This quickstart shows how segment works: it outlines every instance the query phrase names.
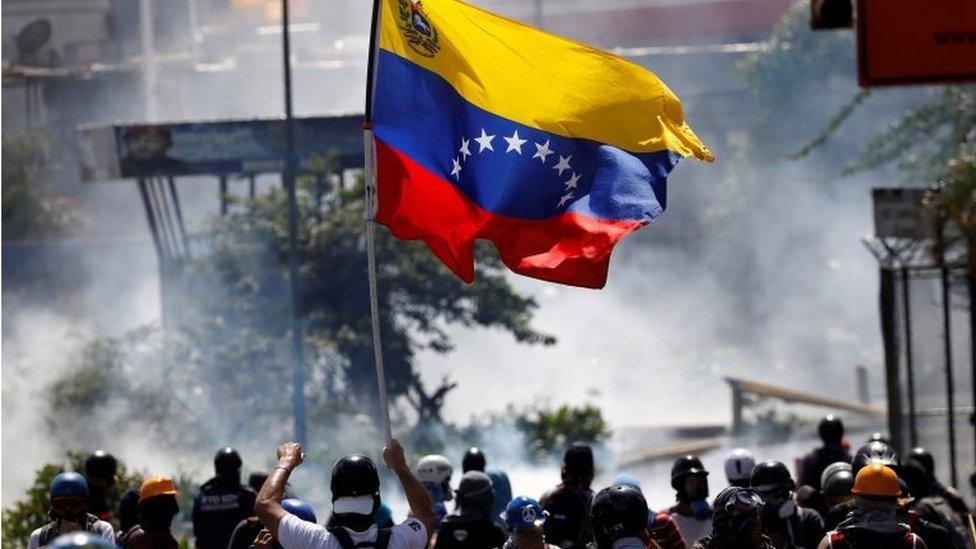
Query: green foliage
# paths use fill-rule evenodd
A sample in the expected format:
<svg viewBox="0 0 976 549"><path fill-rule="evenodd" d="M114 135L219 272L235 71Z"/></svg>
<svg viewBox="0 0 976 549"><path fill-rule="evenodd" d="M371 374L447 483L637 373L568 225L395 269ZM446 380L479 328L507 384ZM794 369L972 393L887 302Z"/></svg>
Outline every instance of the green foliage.
<svg viewBox="0 0 976 549"><path fill-rule="evenodd" d="M853 80L855 47L851 31L813 32L808 25L809 1L801 0L793 5L775 29L766 50L749 54L739 67L759 110L752 138L767 148L794 142L797 128L809 127L809 120L823 119L823 130L787 157L795 160L805 157L843 135L838 131L859 109L871 95L870 90L857 90ZM940 177L948 160L957 154L961 144L972 139L976 128L976 86L947 86L939 96L926 104L905 113L872 138L855 159L840 170L843 176L894 164L909 178L931 182ZM838 95L850 97L842 104L833 108L829 97Z"/></svg>
<svg viewBox="0 0 976 549"><path fill-rule="evenodd" d="M971 277L976 277L976 139L963 144L957 155L947 161L943 168L943 176L937 185L933 186L927 194L926 201L930 207L944 215L945 224L943 250L933 249L933 255L937 257L943 252L950 257L954 254L960 254L965 257ZM935 246L941 245L936 241Z"/></svg>
<svg viewBox="0 0 976 549"><path fill-rule="evenodd" d="M851 31L813 32L809 25L809 0L802 0L794 3L776 26L766 49L749 54L740 63L740 71L757 108L757 116L752 133L754 138L769 146L795 143L796 129L805 127L809 120L824 119L824 106L829 105L831 96L849 96L857 92L853 79L855 68L855 48Z"/></svg>
<svg viewBox="0 0 976 549"><path fill-rule="evenodd" d="M950 159L955 156L966 142L976 140L976 86L947 87L936 101L908 112L885 131L874 138L863 151L858 159L844 170L846 174L874 169L892 163L896 164L906 175L932 181L942 175Z"/></svg>
<svg viewBox="0 0 976 549"><path fill-rule="evenodd" d="M59 464L45 464L35 474L35 480L22 500L15 502L11 507L3 509L2 532L2 549L21 549L26 547L31 532L49 521L47 514L49 504L48 491L51 480L58 474L65 471L64 466Z"/></svg>
<svg viewBox="0 0 976 549"><path fill-rule="evenodd" d="M360 402L369 401L375 392L364 243L364 206L362 185L340 190L315 179L304 179L299 194L300 316L306 335L306 345L318 358L309 362L310 378L340 380L342 387L331 394L331 403L353 394ZM377 234L378 286L387 381L392 397L404 395L418 380L411 361L419 350L450 351L454 346L445 328L451 324L497 328L511 332L517 341L532 344L553 344L555 338L533 330L530 321L537 302L515 293L497 256L482 249L479 254L478 284L466 285L454 277L421 243L396 241L383 229ZM215 329L235 345L240 353L229 362L236 376L254 383L269 362L280 360L278 343L287 325L287 193L275 189L236 212L215 221L203 236L212 251L193 264L196 275L217 282L224 292L220 299L191 299L195 307L190 329L199 333Z"/></svg>
<svg viewBox="0 0 976 549"><path fill-rule="evenodd" d="M2 549L22 549L26 547L31 532L50 521L47 514L49 506L48 490L51 482L55 476L68 470L82 472L87 454L70 451L67 455L67 464L57 463L44 464L36 471L34 482L28 489L24 497L3 510L2 531ZM124 462L119 461L116 484L106 492L107 500L114 510L121 495L128 488L141 486L143 479L142 474L128 470Z"/></svg>
<svg viewBox="0 0 976 549"><path fill-rule="evenodd" d="M590 443L601 442L610 437L611 433L600 409L594 405L573 406L567 404L554 409L546 408L525 414L517 419L516 426L524 434L527 443L538 457L561 451L569 444L576 442L586 442Z"/></svg>
<svg viewBox="0 0 976 549"><path fill-rule="evenodd" d="M40 133L23 133L13 137L3 139L2 154L2 230L4 240L14 240L62 236L69 233L79 222L66 200L53 196L50 188L38 179L38 173L44 159L43 148L46 140Z"/></svg>
<svg viewBox="0 0 976 549"><path fill-rule="evenodd" d="M118 342L110 339L101 339L92 342L85 346L67 375L56 380L50 387L51 401L53 407L59 415L84 413L98 404L106 401L117 383L122 379L122 357Z"/></svg>
<svg viewBox="0 0 976 549"><path fill-rule="evenodd" d="M209 447L213 440L253 440L257 433L270 438L289 436L292 410L288 320L289 310L287 207L286 192L277 188L252 201L234 202L229 214L212 220L195 241L202 253L188 264L172 309L177 310L176 329L141 328L117 340L97 340L84 347L66 375L52 385L52 417L69 420L70 428L62 428L77 439L87 429L78 417L90 421L99 410L126 417L130 425L141 425L165 444L183 448ZM327 157L320 162L323 174L301 179L298 196L301 293L298 314L304 330L306 415L315 439L331 444L356 445L348 436L340 440L334 427L342 414L374 413L376 382L373 365L369 302L364 247L364 204L362 183L344 189L328 173L332 163ZM412 365L417 351L449 352L453 347L448 325L479 326L507 331L520 343L551 345L556 339L531 327L536 301L516 293L507 280L507 271L494 253L479 248L478 282L469 286L458 280L421 243L396 241L382 228L377 234L378 282L385 365L391 400L412 393L421 416L436 421L450 384L428 390ZM368 437L367 427L355 429Z"/></svg>

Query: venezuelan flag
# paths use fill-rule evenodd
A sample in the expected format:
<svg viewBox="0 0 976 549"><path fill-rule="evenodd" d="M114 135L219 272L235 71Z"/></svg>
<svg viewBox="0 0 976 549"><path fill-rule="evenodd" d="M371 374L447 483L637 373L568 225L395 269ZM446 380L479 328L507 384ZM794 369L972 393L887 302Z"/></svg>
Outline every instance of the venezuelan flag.
<svg viewBox="0 0 976 549"><path fill-rule="evenodd" d="M375 88L372 117L378 202L375 218L400 239L422 239L443 263L467 283L474 280L474 240L491 240L504 263L516 273L560 283L597 288L605 286L610 255L617 241L659 216L665 209L666 177L681 156L713 161L713 156L685 122L681 102L654 74L632 63L591 47L551 35L456 0L382 0L377 51L374 68Z"/></svg>

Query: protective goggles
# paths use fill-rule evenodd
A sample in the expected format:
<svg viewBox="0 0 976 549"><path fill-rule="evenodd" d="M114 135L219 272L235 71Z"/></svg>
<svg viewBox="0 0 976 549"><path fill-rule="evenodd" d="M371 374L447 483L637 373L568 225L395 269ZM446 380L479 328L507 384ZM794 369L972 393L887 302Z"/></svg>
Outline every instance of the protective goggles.
<svg viewBox="0 0 976 549"><path fill-rule="evenodd" d="M732 494L725 506L726 511L740 511L757 510L763 506L764 500L758 491L748 488L744 488L736 491Z"/></svg>

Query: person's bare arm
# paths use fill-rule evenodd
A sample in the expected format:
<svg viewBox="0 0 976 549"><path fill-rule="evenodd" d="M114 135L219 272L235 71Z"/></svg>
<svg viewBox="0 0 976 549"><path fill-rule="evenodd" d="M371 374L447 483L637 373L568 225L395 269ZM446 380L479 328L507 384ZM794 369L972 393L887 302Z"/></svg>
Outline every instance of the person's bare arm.
<svg viewBox="0 0 976 549"><path fill-rule="evenodd" d="M406 462L403 448L397 440L393 438L383 450L383 457L386 464L396 474L403 489L411 511L411 515L425 525L427 532L428 538L433 534L438 520L431 496L419 480L414 476Z"/></svg>
<svg viewBox="0 0 976 549"><path fill-rule="evenodd" d="M260 521L273 536L277 538L280 521L287 513L280 504L291 471L302 463L304 456L300 443L290 442L280 446L277 452L278 464L262 486L256 500L254 510Z"/></svg>

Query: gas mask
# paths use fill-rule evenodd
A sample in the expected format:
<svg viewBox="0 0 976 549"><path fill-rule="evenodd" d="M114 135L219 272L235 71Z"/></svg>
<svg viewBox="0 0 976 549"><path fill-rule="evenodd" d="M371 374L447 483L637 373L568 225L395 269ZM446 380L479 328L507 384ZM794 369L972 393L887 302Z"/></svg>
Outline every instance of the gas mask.
<svg viewBox="0 0 976 549"><path fill-rule="evenodd" d="M713 513L711 508L706 499L709 494L707 478L703 475L690 475L684 479L683 493L685 498L690 502L692 514L697 520L706 520L710 519Z"/></svg>
<svg viewBox="0 0 976 549"><path fill-rule="evenodd" d="M775 492L763 494L765 501L762 511L763 517L767 520L783 520L795 514L797 508L794 500L792 491L784 488Z"/></svg>
<svg viewBox="0 0 976 549"><path fill-rule="evenodd" d="M87 522L87 502L83 500L81 501L72 501L73 498L61 498L51 502L52 503L47 515L53 520L70 522L83 525Z"/></svg>
<svg viewBox="0 0 976 549"><path fill-rule="evenodd" d="M763 501L758 492L750 489L742 489L733 494L722 510L716 509L716 513L722 515L715 518L715 535L730 547L756 547L761 542L762 534L762 524L760 520L760 512L763 507Z"/></svg>

